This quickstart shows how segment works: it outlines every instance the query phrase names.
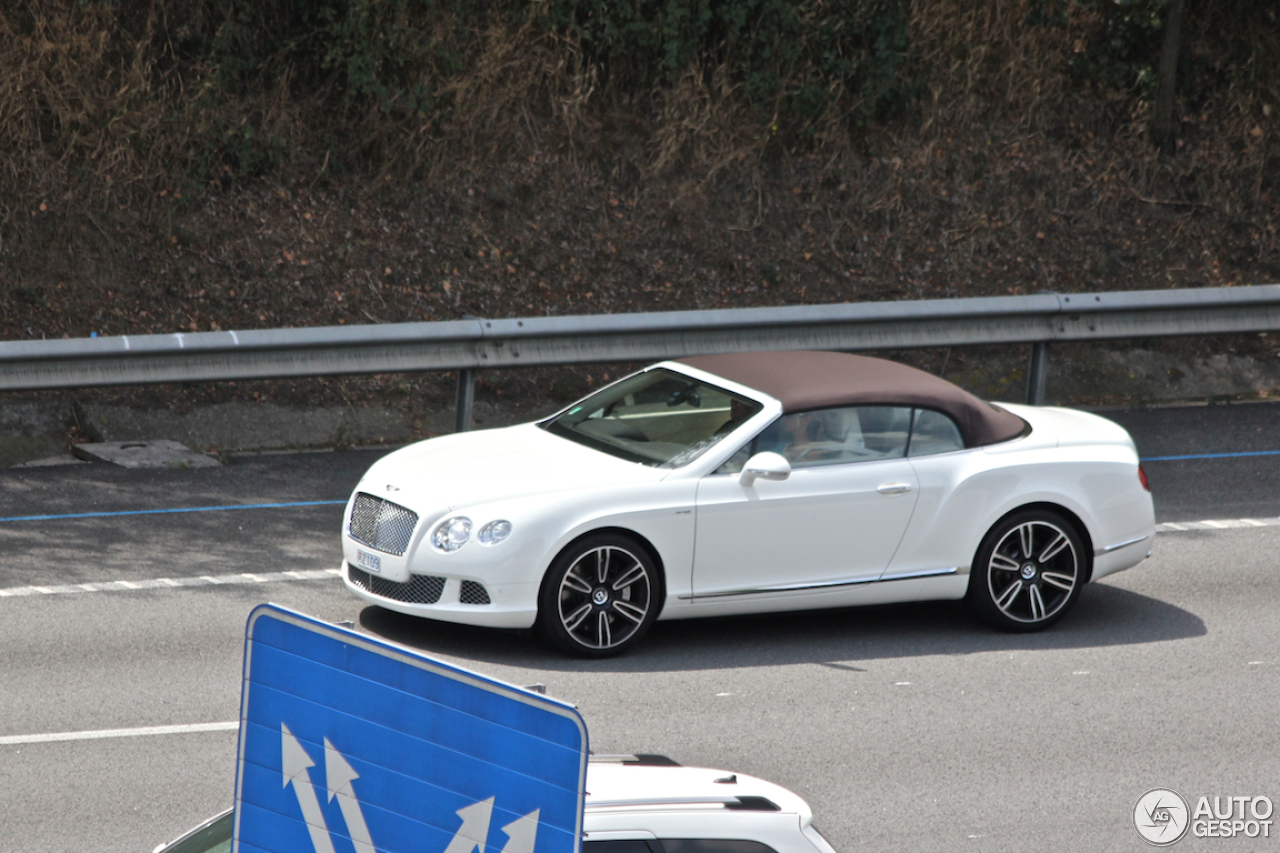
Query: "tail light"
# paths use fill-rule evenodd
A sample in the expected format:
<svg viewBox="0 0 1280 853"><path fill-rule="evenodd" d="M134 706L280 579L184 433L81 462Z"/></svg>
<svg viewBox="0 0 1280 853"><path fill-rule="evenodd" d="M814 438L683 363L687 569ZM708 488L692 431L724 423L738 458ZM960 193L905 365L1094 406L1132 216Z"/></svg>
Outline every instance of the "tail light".
<svg viewBox="0 0 1280 853"><path fill-rule="evenodd" d="M1143 488L1149 493L1151 490L1147 476L1141 464L1138 467L1138 477Z"/></svg>

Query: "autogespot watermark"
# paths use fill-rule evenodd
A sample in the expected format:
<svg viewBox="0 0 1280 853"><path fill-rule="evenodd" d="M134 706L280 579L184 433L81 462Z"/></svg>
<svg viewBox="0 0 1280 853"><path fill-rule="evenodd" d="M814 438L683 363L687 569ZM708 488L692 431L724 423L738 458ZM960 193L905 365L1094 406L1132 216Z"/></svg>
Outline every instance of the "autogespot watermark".
<svg viewBox="0 0 1280 853"><path fill-rule="evenodd" d="M1186 799L1171 789L1157 788L1144 793L1135 805L1133 817L1136 829L1143 839L1154 846L1170 846L1189 834L1199 838L1271 838L1273 803L1268 796L1198 796L1193 808Z"/></svg>

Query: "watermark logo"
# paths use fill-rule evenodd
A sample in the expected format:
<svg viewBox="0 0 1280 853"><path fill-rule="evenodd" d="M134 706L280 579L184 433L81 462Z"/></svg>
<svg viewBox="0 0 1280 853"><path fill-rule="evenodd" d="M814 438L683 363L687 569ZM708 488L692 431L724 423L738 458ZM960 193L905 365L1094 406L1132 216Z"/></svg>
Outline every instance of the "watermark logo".
<svg viewBox="0 0 1280 853"><path fill-rule="evenodd" d="M1155 846L1166 846L1174 844L1186 834L1189 824L1189 810L1186 801L1177 793L1169 789L1157 788L1146 792L1137 802L1134 808L1134 822L1137 830L1144 840Z"/></svg>
<svg viewBox="0 0 1280 853"><path fill-rule="evenodd" d="M1269 838L1274 808L1271 799L1265 796L1202 796L1198 800L1191 819L1191 833L1199 838Z"/></svg>
<svg viewBox="0 0 1280 853"><path fill-rule="evenodd" d="M1154 846L1169 846L1179 841L1188 833L1197 838L1270 838L1274 807L1271 799L1266 796L1199 796L1193 810L1184 797L1169 789L1157 788L1149 791L1138 800L1134 808L1134 825L1143 839Z"/></svg>

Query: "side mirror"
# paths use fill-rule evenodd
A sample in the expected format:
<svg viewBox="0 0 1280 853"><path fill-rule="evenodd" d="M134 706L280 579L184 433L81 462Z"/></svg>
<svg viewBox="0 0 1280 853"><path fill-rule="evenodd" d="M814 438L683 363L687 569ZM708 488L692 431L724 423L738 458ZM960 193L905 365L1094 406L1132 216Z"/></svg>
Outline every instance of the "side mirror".
<svg viewBox="0 0 1280 853"><path fill-rule="evenodd" d="M751 486L756 479L774 481L781 481L787 479L791 472L791 467L786 458L776 452L766 451L755 454L745 464L740 476L740 483L744 486Z"/></svg>

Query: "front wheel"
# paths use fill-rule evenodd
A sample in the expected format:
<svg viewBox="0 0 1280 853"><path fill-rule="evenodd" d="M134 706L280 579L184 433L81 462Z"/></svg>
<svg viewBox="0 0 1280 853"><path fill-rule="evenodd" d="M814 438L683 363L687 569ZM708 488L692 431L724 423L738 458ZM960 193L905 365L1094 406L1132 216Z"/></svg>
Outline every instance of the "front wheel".
<svg viewBox="0 0 1280 853"><path fill-rule="evenodd" d="M990 530L978 549L971 571L967 601L980 617L997 628L1014 632L1030 632L1047 628L1063 617L1078 599L1086 577L1088 559L1081 538L1074 525L1058 514L1047 510L1027 510L1007 517Z"/></svg>
<svg viewBox="0 0 1280 853"><path fill-rule="evenodd" d="M654 562L644 548L630 538L613 534L594 534L571 545L554 560L544 581L539 600L538 627L543 635L562 650L581 657L600 658L616 655L630 648L646 633L656 618L659 605L660 580Z"/></svg>

